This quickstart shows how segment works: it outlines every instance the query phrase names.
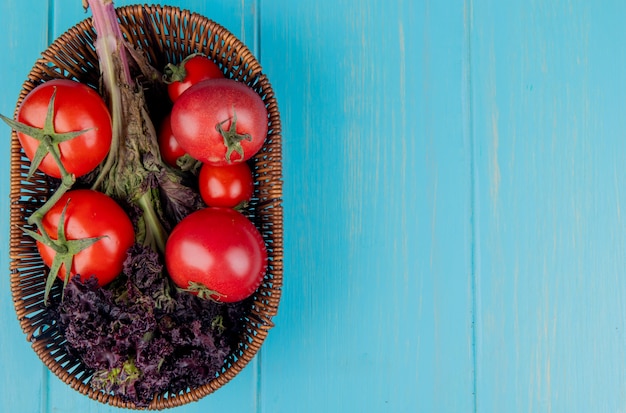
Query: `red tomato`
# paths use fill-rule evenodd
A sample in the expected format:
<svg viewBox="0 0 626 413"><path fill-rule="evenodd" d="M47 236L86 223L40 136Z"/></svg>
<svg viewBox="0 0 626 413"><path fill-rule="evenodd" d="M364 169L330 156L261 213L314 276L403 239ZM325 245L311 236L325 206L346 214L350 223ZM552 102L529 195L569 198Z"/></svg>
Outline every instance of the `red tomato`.
<svg viewBox="0 0 626 413"><path fill-rule="evenodd" d="M176 139L190 156L204 163L215 165L225 165L235 162L241 162L249 159L261 149L268 131L268 114L264 102L255 91L243 83L230 79L212 79L198 83L189 89L174 103L171 114L172 130Z"/></svg>
<svg viewBox="0 0 626 413"><path fill-rule="evenodd" d="M181 94L191 86L203 80L217 78L223 78L224 76L218 65L206 56L196 54L190 56L181 62L178 66L170 64L165 69L168 94L172 102L175 102Z"/></svg>
<svg viewBox="0 0 626 413"><path fill-rule="evenodd" d="M158 136L158 140L161 156L167 164L173 167L177 167L177 160L186 154L173 135L171 127L171 116L167 115L164 119L159 130Z"/></svg>
<svg viewBox="0 0 626 413"><path fill-rule="evenodd" d="M242 162L231 165L223 166L217 166L206 164L202 165L198 178L200 195L207 205L215 207L235 207L243 202L247 202L251 199L253 192L253 177L250 168L246 162Z"/></svg>
<svg viewBox="0 0 626 413"><path fill-rule="evenodd" d="M124 211L113 199L102 193L86 189L79 189L66 192L43 218L43 225L46 232L53 239L57 239L58 227L63 209L67 205L64 224L66 240L75 240L104 236L90 246L74 255L70 273L72 277L79 274L84 281L94 274L98 280L99 285L105 285L112 281L122 270L127 250L133 245L135 238L134 230L131 221ZM37 246L40 254L45 264L50 267L56 254L52 248L38 241ZM65 279L66 270L63 263L58 274L59 278Z"/></svg>
<svg viewBox="0 0 626 413"><path fill-rule="evenodd" d="M59 148L61 161L68 172L77 176L81 176L93 170L107 156L112 140L111 118L107 107L100 95L93 89L86 85L66 79L57 79L48 81L34 88L24 99L18 111L16 119L20 123L39 128L43 128L51 98L55 89L54 112L54 131L58 133L75 132L90 129L84 133L72 139L59 143ZM32 161L41 141L18 131L17 135L27 157ZM47 154L39 166L40 170L51 176L61 178L61 173L51 154Z"/></svg>
<svg viewBox="0 0 626 413"><path fill-rule="evenodd" d="M183 289L197 293L199 291L214 300L224 302L234 302L242 300L253 294L262 282L267 267L267 252L262 236L252 222L236 210L228 208L205 208L192 213L183 219L172 231L167 242L165 252L165 263L171 278L176 285Z"/></svg>

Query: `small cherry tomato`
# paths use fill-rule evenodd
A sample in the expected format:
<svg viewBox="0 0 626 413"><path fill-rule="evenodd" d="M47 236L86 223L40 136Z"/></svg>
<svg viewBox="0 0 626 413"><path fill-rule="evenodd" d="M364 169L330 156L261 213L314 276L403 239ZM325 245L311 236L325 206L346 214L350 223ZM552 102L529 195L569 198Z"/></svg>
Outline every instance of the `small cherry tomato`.
<svg viewBox="0 0 626 413"><path fill-rule="evenodd" d="M164 119L160 126L158 134L158 142L161 156L166 163L173 167L178 167L177 162L178 159L186 154L184 150L177 141L172 132L171 125L171 116L168 114Z"/></svg>
<svg viewBox="0 0 626 413"><path fill-rule="evenodd" d="M191 86L203 80L215 78L223 78L224 76L218 65L209 58L203 55L195 54L186 58L178 65L168 64L165 69L165 80L167 84L168 94L172 102L175 102L181 94Z"/></svg>
<svg viewBox="0 0 626 413"><path fill-rule="evenodd" d="M198 177L199 191L202 198L207 205L215 207L235 207L251 199L253 192L253 177L250 168L246 162L242 162L231 165L218 166L203 164Z"/></svg>

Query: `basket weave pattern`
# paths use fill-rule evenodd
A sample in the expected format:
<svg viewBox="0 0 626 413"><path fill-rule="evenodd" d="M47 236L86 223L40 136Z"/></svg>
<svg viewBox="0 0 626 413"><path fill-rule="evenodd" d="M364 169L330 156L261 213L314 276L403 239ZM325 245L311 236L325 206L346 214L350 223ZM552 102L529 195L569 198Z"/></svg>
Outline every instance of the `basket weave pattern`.
<svg viewBox="0 0 626 413"><path fill-rule="evenodd" d="M268 270L262 285L254 295L252 308L245 320L245 332L236 351L227 358L226 364L218 376L202 386L179 393L156 394L148 409L161 409L178 406L197 400L215 391L236 376L257 353L273 324L272 319L277 313L282 287L283 237L281 134L280 119L274 93L258 62L246 46L220 25L200 15L169 6L146 6L136 5L117 8L123 34L130 43L145 53L155 68L163 68L168 62L177 63L190 54L198 52L213 58L223 69L226 75L250 85L263 99L269 112L269 132L263 148L251 161L255 182L255 194L250 207L252 219L263 235L268 251ZM50 323L43 297L47 269L38 254L35 241L24 235L21 228L28 227L26 219L46 201L51 189L45 176L38 172L27 180L30 162L23 153L15 132L11 138L10 249L11 290L18 319L23 330L37 355L52 372L71 387L95 400L124 408L138 408L114 395L92 390L88 382L92 373L79 360L68 353L64 346L65 341L56 324ZM22 87L16 109L33 88L45 81L56 78L70 78L97 87L99 80L99 66L94 44L96 37L90 17L70 29L45 50L33 67ZM59 296L62 290L56 282L50 296Z"/></svg>

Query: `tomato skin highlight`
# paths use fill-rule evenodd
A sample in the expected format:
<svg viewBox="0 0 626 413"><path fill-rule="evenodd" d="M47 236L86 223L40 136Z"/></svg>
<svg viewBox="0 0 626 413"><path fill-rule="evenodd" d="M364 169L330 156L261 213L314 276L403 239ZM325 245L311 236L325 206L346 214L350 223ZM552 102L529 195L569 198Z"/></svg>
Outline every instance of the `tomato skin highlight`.
<svg viewBox="0 0 626 413"><path fill-rule="evenodd" d="M33 89L24 99L17 113L16 120L27 125L39 128L43 127L51 97L56 88L56 93L54 109L54 126L56 132L61 133L91 129L74 138L58 144L62 162L67 171L78 177L89 173L101 163L107 155L112 141L112 133L111 116L105 103L97 91L86 85L78 82L66 79L54 79L41 84ZM35 153L40 144L39 140L18 131L17 136L27 157L32 161ZM60 178L61 174L58 166L51 155L47 154L38 168L46 174L53 177Z"/></svg>
<svg viewBox="0 0 626 413"><path fill-rule="evenodd" d="M256 154L262 147L268 132L268 112L262 99L255 91L245 84L230 78L205 80L191 87L174 103L171 113L171 122L173 134L178 142L190 156L204 163L215 165L227 165L232 163L246 161ZM248 134L250 138L242 139L239 143L244 156L237 152L228 153L224 137L218 130L218 126L225 130L235 129L237 134L242 135ZM231 124L236 118L236 128Z"/></svg>
<svg viewBox="0 0 626 413"><path fill-rule="evenodd" d="M80 275L81 279L85 280L94 274L97 279L99 285L104 286L117 277L122 270L127 251L134 243L135 235L132 223L123 209L111 198L103 193L87 189L77 189L66 192L59 200L44 216L43 225L46 232L53 239L57 239L57 232L61 214L67 203L65 215L65 232L68 240L105 236L74 256L70 276ZM50 267L56 253L52 248L38 241L37 247L45 264ZM66 269L63 264L58 275L59 279L65 280Z"/></svg>
<svg viewBox="0 0 626 413"><path fill-rule="evenodd" d="M250 201L252 197L254 186L254 182L251 170L246 162L242 162L231 165L218 166L203 164L198 177L200 195L206 204L213 207L235 207L244 202Z"/></svg>
<svg viewBox="0 0 626 413"><path fill-rule="evenodd" d="M237 302L251 296L261 284L267 268L267 252L262 236L251 221L236 210L228 208L205 208L188 215L173 229L166 244L165 255L166 267L173 282L183 290L189 288L190 282L199 284L216 293L211 295L212 300L223 302Z"/></svg>
<svg viewBox="0 0 626 413"><path fill-rule="evenodd" d="M185 60L180 64L184 67L185 77L181 80L175 80L168 84L167 89L171 101L174 102L180 97L180 95L190 87L204 80L216 78L223 78L224 76L218 65L206 56L197 55Z"/></svg>

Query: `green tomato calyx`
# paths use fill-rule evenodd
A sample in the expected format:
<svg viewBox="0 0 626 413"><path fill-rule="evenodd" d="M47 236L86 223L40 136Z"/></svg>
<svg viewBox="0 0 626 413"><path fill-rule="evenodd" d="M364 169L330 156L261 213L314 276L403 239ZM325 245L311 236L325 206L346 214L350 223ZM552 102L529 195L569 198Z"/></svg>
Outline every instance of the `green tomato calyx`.
<svg viewBox="0 0 626 413"><path fill-rule="evenodd" d="M44 293L44 304L47 306L49 293L59 273L61 267L63 264L65 268L63 292L71 276L71 271L74 256L80 252L88 248L94 243L107 236L103 236L72 240L68 240L65 233L65 214L70 201L69 199L62 211L58 225L56 240L52 239L45 231L43 226L39 226L41 232L36 232L29 229L23 228L24 232L39 242L55 250L55 254L46 282Z"/></svg>
<svg viewBox="0 0 626 413"><path fill-rule="evenodd" d="M168 63L164 68L162 81L166 84L171 84L177 82L183 82L187 76L187 72L185 67L187 62L193 58L197 56L204 56L200 53L195 53L190 55L185 58L177 65L172 63Z"/></svg>
<svg viewBox="0 0 626 413"><path fill-rule="evenodd" d="M13 129L17 132L27 135L39 141L40 143L33 157L28 174L29 179L49 152L53 156L63 176L68 175L61 161L61 156L59 148L60 143L70 140L91 130L91 128L78 131L59 133L55 130L54 123L54 106L57 88L55 87L48 106L43 128L34 127L4 116L0 114L0 118Z"/></svg>
<svg viewBox="0 0 626 413"><path fill-rule="evenodd" d="M244 152L240 141L246 140L251 141L253 137L249 134L238 134L236 130L237 122L237 114L233 106L233 117L221 122L216 125L216 130L220 133L223 138L226 149L225 159L229 163L231 163L231 156L233 151L239 154L242 160L244 159ZM230 127L228 130L224 130L222 126L229 121L231 121Z"/></svg>
<svg viewBox="0 0 626 413"><path fill-rule="evenodd" d="M200 298L206 300L210 300L218 302L220 297L225 297L225 295L218 292L210 289L203 284L197 282L189 281L187 289L180 289L180 290L194 294L195 294Z"/></svg>

